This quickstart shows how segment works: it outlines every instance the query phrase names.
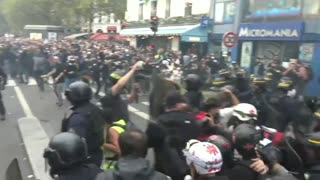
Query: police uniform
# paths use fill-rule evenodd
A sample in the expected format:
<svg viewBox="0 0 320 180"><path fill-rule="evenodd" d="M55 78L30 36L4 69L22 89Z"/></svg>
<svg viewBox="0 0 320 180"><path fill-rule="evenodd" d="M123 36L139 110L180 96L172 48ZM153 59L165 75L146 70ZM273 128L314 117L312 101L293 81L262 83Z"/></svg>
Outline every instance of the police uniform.
<svg viewBox="0 0 320 180"><path fill-rule="evenodd" d="M67 91L66 96L73 106L70 111L63 120L61 128L62 132L73 131L81 137L85 138L87 142L88 146L89 159L88 160L89 163L93 163L100 167L103 157L103 153L101 147L104 141L104 129L105 121L102 114L101 110L90 102L90 100L92 97L92 91L90 87L85 82L77 81L79 82L72 83Z"/></svg>

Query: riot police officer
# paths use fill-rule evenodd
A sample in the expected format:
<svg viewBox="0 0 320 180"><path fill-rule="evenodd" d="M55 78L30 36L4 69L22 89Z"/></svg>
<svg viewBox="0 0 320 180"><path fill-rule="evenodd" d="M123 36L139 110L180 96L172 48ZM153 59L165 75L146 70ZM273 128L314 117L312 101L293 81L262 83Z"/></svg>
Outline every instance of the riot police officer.
<svg viewBox="0 0 320 180"><path fill-rule="evenodd" d="M87 145L84 139L81 139L80 136L70 132L65 132L56 135L52 137L47 148L44 151L44 157L48 162L50 166L50 175L54 178L60 180L94 180L97 175L103 171L97 167L97 166L85 163L88 157Z"/></svg>
<svg viewBox="0 0 320 180"><path fill-rule="evenodd" d="M94 163L100 167L103 154L101 148L103 144L104 136L104 126L105 122L102 116L102 113L99 108L92 104L90 101L92 97L92 91L88 84L78 81L71 84L66 92L66 97L72 105L71 110L65 117L62 123L62 132L73 131L81 137L85 138L88 144L88 152L90 156L87 162Z"/></svg>
<svg viewBox="0 0 320 180"><path fill-rule="evenodd" d="M320 144L320 132L315 132L317 133L312 133L308 135L304 138L304 147L303 145L304 152L303 157L303 161L305 164L306 170L306 174L307 180L315 180L320 179Z"/></svg>
<svg viewBox="0 0 320 180"><path fill-rule="evenodd" d="M201 104L203 100L203 95L200 89L202 85L202 83L199 75L195 74L188 74L185 80L185 84L187 92L184 95L190 106L195 110L199 110Z"/></svg>

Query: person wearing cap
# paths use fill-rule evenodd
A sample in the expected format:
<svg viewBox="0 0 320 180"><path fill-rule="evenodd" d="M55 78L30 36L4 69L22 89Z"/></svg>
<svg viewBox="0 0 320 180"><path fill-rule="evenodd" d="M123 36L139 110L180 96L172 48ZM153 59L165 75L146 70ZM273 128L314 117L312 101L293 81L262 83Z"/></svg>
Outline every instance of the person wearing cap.
<svg viewBox="0 0 320 180"><path fill-rule="evenodd" d="M132 102L135 96L134 94L128 95L130 96L124 95L123 96L123 91L129 82L134 76L136 72L137 71L142 69L143 63L144 62L139 61L134 64L129 72L127 72L123 70L118 70L110 74L110 81L112 85L112 87L108 89L105 96L100 99L100 103L101 103L104 110L109 112L107 116L109 116L106 118L112 118L108 121L115 122L120 120L124 120L126 123L130 122L128 107L128 103Z"/></svg>
<svg viewBox="0 0 320 180"><path fill-rule="evenodd" d="M223 165L223 160L222 155L218 147L211 143L207 142L200 142L196 140L190 140L187 144L186 148L183 151L187 163L190 167L190 174L192 174L187 176L183 179L186 180L228 180L228 178L224 176L217 176L217 173L220 172Z"/></svg>
<svg viewBox="0 0 320 180"><path fill-rule="evenodd" d="M60 74L54 79L56 83L57 82L60 81L60 78L64 77L64 87L65 91L70 87L68 86L74 82L78 81L80 79L79 74L79 66L76 61L76 57L74 56L69 56L68 59L67 63L64 69L63 73Z"/></svg>

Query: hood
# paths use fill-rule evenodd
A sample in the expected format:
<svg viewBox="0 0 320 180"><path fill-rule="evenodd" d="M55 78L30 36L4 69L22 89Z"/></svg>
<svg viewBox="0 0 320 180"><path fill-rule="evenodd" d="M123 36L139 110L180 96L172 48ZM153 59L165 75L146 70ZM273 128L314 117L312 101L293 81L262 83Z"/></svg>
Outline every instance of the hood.
<svg viewBox="0 0 320 180"><path fill-rule="evenodd" d="M120 158L115 168L114 175L115 179L118 180L124 180L122 179L129 180L148 180L154 171L154 170L151 166L148 160L143 159L145 158L139 158L127 157L125 158Z"/></svg>

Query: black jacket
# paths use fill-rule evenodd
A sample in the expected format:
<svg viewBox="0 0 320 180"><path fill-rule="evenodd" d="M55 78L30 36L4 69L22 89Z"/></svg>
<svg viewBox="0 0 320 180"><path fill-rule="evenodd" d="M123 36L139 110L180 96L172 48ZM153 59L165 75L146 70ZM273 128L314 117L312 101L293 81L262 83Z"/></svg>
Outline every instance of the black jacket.
<svg viewBox="0 0 320 180"><path fill-rule="evenodd" d="M95 179L99 173L100 173L104 172L96 166L94 165L81 165L83 166L73 168L65 171L60 172L58 180L95 180Z"/></svg>
<svg viewBox="0 0 320 180"><path fill-rule="evenodd" d="M116 163L114 171L107 171L104 173L99 174L96 179L97 180L168 180L171 178L167 176L154 170L151 165L149 161L143 158L127 157L123 157L125 158L120 158L118 162Z"/></svg>

